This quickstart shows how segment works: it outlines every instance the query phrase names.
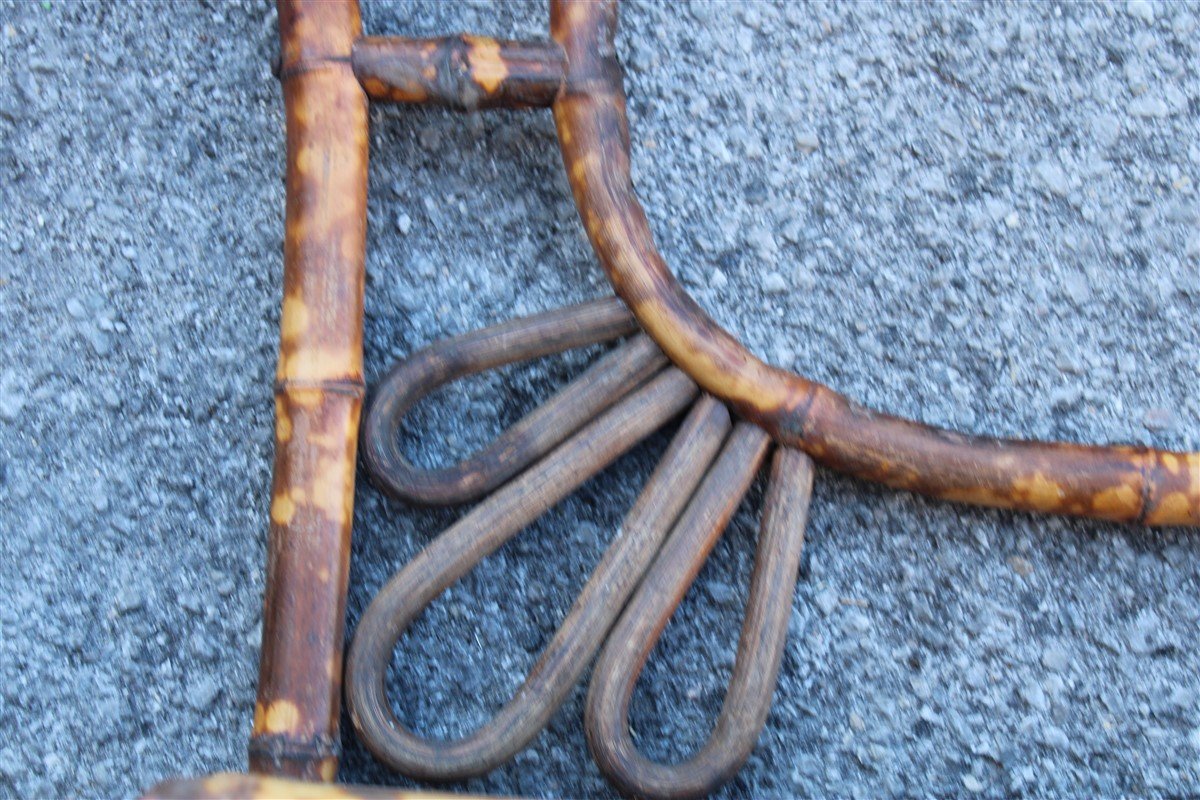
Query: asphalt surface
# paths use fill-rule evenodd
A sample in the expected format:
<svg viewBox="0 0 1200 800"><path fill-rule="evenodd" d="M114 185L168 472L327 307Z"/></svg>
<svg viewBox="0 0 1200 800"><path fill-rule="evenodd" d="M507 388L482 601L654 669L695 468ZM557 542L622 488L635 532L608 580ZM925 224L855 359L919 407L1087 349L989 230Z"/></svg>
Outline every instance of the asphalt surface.
<svg viewBox="0 0 1200 800"><path fill-rule="evenodd" d="M753 350L876 407L961 431L1200 449L1200 4L1136 0L1105 5L628 4L618 47L627 71L636 183L663 253L696 298ZM0 2L0 731L0 797L131 796L165 776L244 769L259 649L281 273L284 145L281 94L269 68L276 49L276 11L265 3ZM1200 531L1158 531L943 505L821 472L775 705L756 751L722 796L1188 796L1200 789ZM464 117L434 110L373 109L366 335L369 381L396 359L438 338L607 292L567 191L549 113L497 113ZM519 685L654 465L666 434L639 448L509 544L437 602L402 645L391 682L401 719L432 735L462 734L483 722ZM633 730L649 755L678 760L701 743L723 700L752 559L761 486L754 490L665 634L634 696ZM588 363L587 352L464 383L417 409L407 447L419 464L445 463L487 440ZM532 747L486 778L452 789L547 796L603 796L611 792L586 753L580 687ZM461 511L404 508L359 479L350 626L378 587ZM367 30L404 35L470 31L522 38L545 34L543 4L366 3ZM347 732L344 779L405 784L379 768Z"/></svg>

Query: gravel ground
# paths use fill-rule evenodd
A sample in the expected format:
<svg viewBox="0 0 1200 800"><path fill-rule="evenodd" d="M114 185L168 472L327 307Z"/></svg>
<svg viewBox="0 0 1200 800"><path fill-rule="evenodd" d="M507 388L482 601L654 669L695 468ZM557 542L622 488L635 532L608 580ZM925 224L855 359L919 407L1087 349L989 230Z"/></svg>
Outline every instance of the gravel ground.
<svg viewBox="0 0 1200 800"><path fill-rule="evenodd" d="M758 354L822 380L876 408L980 432L1200 448L1200 5L1134 0L1107 5L629 4L619 45L631 98L635 176L663 252L694 295ZM262 2L152 5L0 0L0 729L0 796L130 796L164 776L244 768L259 643L281 269L284 151L282 105L269 65L276 49L275 11ZM1200 540L1194 531L1160 532L943 505L821 473L776 704L757 749L724 796L1180 796L1200 793ZM374 109L366 334L371 381L394 359L443 336L606 292L569 198L548 113L461 116L435 111ZM662 450L660 436L587 485L439 600L408 639L392 684L404 719L429 733L465 733L510 696L567 607ZM676 759L700 743L722 701L752 557L759 488L753 492L669 628L636 693L632 727L650 755ZM412 456L429 465L469 451L580 369L586 353L451 388L414 414ZM580 688L529 750L467 790L603 797L609 790L586 754ZM385 500L360 481L350 604L351 625L386 577L461 512L413 510ZM367 2L368 31L427 34L462 30L532 38L545 32L543 5ZM402 783L381 771L347 735L344 779Z"/></svg>

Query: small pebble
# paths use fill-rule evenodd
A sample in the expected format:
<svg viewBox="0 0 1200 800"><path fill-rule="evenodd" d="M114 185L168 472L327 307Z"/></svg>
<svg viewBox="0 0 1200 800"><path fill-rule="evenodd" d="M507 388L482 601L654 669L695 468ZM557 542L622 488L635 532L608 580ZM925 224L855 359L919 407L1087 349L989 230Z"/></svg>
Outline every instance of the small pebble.
<svg viewBox="0 0 1200 800"><path fill-rule="evenodd" d="M115 606L118 612L122 613L126 613L140 609L144 606L144 598L134 585L126 584L116 593Z"/></svg>
<svg viewBox="0 0 1200 800"><path fill-rule="evenodd" d="M1020 688L1019 692L1022 698L1033 709L1040 712L1045 712L1049 710L1050 706L1049 701L1042 687L1038 683L1031 681Z"/></svg>
<svg viewBox="0 0 1200 800"><path fill-rule="evenodd" d="M428 126L421 129L418 135L419 142L421 147L427 150L433 151L439 148L441 140L441 135L438 128L432 126Z"/></svg>
<svg viewBox="0 0 1200 800"><path fill-rule="evenodd" d="M26 400L25 394L22 388L18 383L16 374L12 372L0 373L0 421L11 422L15 421L25 406Z"/></svg>
<svg viewBox="0 0 1200 800"><path fill-rule="evenodd" d="M202 676L194 681L187 691L187 701L192 708L198 711L206 710L213 704L220 692L220 688L211 676Z"/></svg>
<svg viewBox="0 0 1200 800"><path fill-rule="evenodd" d="M1199 726L1192 729L1188 737L1188 742L1193 749L1200 751L1200 726Z"/></svg>
<svg viewBox="0 0 1200 800"><path fill-rule="evenodd" d="M1141 20L1148 24L1153 24L1155 17L1154 6L1147 0L1129 0L1126 7L1127 13L1131 16Z"/></svg>
<svg viewBox="0 0 1200 800"><path fill-rule="evenodd" d="M979 793L983 792L985 788L982 782L972 774L969 773L962 776L962 781L963 785L970 793Z"/></svg>
<svg viewBox="0 0 1200 800"><path fill-rule="evenodd" d="M1174 413L1170 409L1158 407L1148 409L1144 413L1142 419L1143 424L1148 430L1156 432L1169 431L1174 427L1175 419Z"/></svg>
<svg viewBox="0 0 1200 800"><path fill-rule="evenodd" d="M1069 661L1069 656L1065 649L1058 643L1048 646L1043 652L1041 660L1043 666L1048 669L1055 672L1060 672L1067 668Z"/></svg>
<svg viewBox="0 0 1200 800"><path fill-rule="evenodd" d="M1180 13L1176 17L1173 23L1172 29L1174 33L1179 39L1183 39L1195 31L1198 23L1195 17L1186 13Z"/></svg>
<svg viewBox="0 0 1200 800"><path fill-rule="evenodd" d="M401 235L406 235L411 231L412 225L412 218L406 213L401 213L396 219L396 227Z"/></svg>
<svg viewBox="0 0 1200 800"><path fill-rule="evenodd" d="M1092 134L1097 144L1106 149L1116 144L1121 134L1121 122L1119 117L1110 113L1101 113L1092 120L1091 127Z"/></svg>
<svg viewBox="0 0 1200 800"><path fill-rule="evenodd" d="M1139 61L1130 60L1126 62L1124 70L1125 77L1130 89L1131 93L1135 95L1140 95L1148 89L1148 85L1146 73L1144 68Z"/></svg>
<svg viewBox="0 0 1200 800"><path fill-rule="evenodd" d="M814 599L814 601L822 613L826 616L830 615L839 605L839 600L835 592L830 589L825 589L818 593Z"/></svg>
<svg viewBox="0 0 1200 800"><path fill-rule="evenodd" d="M869 631L871 626L870 618L858 611L853 611L846 616L844 623L844 627L847 631L851 631L858 634L863 634Z"/></svg>
<svg viewBox="0 0 1200 800"><path fill-rule="evenodd" d="M1063 410L1068 409L1078 404L1083 398L1083 392L1082 388L1074 384L1070 384L1056 389L1051 392L1048 399L1052 408Z"/></svg>
<svg viewBox="0 0 1200 800"><path fill-rule="evenodd" d="M1033 573L1034 569L1032 563L1022 556L1015 555L1008 558L1007 562L1014 572L1022 577L1026 577Z"/></svg>
<svg viewBox="0 0 1200 800"><path fill-rule="evenodd" d="M1152 609L1147 608L1141 611L1130 627L1127 636L1127 641L1131 650L1140 655L1147 655L1156 649L1161 622L1158 616Z"/></svg>
<svg viewBox="0 0 1200 800"><path fill-rule="evenodd" d="M190 591L179 593L177 601L181 607L193 614L199 614L203 609L203 604L199 596Z"/></svg>
<svg viewBox="0 0 1200 800"><path fill-rule="evenodd" d="M803 153L811 153L820 148L820 141L818 135L813 132L805 132L796 137L796 147Z"/></svg>
<svg viewBox="0 0 1200 800"><path fill-rule="evenodd" d="M9 778L9 779L17 777L23 769L22 761L18 754L14 748L9 747L0 751L0 777Z"/></svg>
<svg viewBox="0 0 1200 800"><path fill-rule="evenodd" d="M1164 118L1170 114L1170 110L1165 101L1159 97L1147 95L1142 95L1137 97L1129 103L1128 110L1132 116L1144 118Z"/></svg>
<svg viewBox="0 0 1200 800"><path fill-rule="evenodd" d="M1046 728L1043 733L1041 741L1048 746L1062 750L1068 749L1070 744L1069 739L1066 734L1061 728L1055 726L1051 726Z"/></svg>
<svg viewBox="0 0 1200 800"><path fill-rule="evenodd" d="M1064 277L1062 286L1065 294L1076 306L1081 306L1087 303L1091 296L1091 282L1085 274L1079 273L1070 273Z"/></svg>
<svg viewBox="0 0 1200 800"><path fill-rule="evenodd" d="M709 595L716 604L722 606L734 606L738 604L739 594L736 589L727 583L721 582L715 582L707 585L706 588Z"/></svg>
<svg viewBox="0 0 1200 800"><path fill-rule="evenodd" d="M1043 187L1050 193L1061 197L1067 195L1069 191L1069 183L1066 174L1061 166L1044 160L1035 167L1035 172Z"/></svg>
<svg viewBox="0 0 1200 800"><path fill-rule="evenodd" d="M980 664L974 664L968 671L966 675L967 684L973 688L979 689L985 686L987 682L987 676L986 671Z"/></svg>
<svg viewBox="0 0 1200 800"><path fill-rule="evenodd" d="M783 276L776 272L772 272L767 274L763 280L763 288L766 293L771 294L780 294L786 292L788 287L786 281Z"/></svg>

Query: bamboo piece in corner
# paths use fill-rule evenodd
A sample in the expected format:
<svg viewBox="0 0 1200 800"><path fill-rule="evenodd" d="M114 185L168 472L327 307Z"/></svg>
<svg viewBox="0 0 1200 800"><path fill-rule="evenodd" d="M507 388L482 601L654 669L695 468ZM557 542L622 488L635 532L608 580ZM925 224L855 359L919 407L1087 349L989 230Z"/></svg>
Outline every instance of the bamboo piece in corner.
<svg viewBox="0 0 1200 800"><path fill-rule="evenodd" d="M357 436L363 395L362 340L367 174L367 100L347 60L362 27L356 1L280 0L281 72L287 121L287 200L280 352L276 382L275 457L259 687L249 754L251 772L315 780L332 781L337 772L344 616L349 558Z"/></svg>
<svg viewBox="0 0 1200 800"><path fill-rule="evenodd" d="M332 785L241 774L219 773L199 778L168 781L156 785L145 796L146 800L451 800L470 800L471 796L395 788L385 788L355 785Z"/></svg>

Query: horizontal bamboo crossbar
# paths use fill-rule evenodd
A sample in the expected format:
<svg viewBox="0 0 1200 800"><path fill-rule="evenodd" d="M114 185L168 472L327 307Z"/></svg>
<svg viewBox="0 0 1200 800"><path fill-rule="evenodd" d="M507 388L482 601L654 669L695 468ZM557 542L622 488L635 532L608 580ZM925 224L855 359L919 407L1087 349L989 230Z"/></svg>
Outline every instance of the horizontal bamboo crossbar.
<svg viewBox="0 0 1200 800"><path fill-rule="evenodd" d="M169 781L158 784L145 795L146 800L469 800L471 796L405 789L349 785L337 785L256 775L219 773L200 778Z"/></svg>
<svg viewBox="0 0 1200 800"><path fill-rule="evenodd" d="M462 111L492 108L517 108L548 107L558 95L567 72L562 48L555 42L514 42L464 34L459 36L430 39L409 39L397 37L365 37L355 44L351 58L353 69L369 97L375 101L435 104Z"/></svg>

